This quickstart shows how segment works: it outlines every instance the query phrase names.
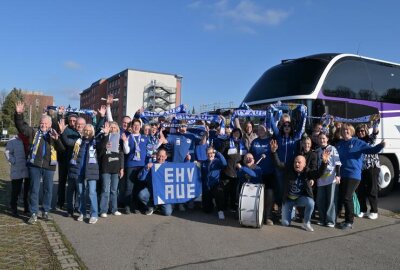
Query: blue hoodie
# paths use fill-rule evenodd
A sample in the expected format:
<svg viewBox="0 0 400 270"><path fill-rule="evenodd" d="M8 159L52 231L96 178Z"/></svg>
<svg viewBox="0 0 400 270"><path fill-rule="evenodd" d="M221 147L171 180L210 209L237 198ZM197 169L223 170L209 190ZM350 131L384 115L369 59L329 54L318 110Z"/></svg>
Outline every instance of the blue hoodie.
<svg viewBox="0 0 400 270"><path fill-rule="evenodd" d="M361 173L363 162L363 154L376 154L383 149L383 145L379 144L373 147L372 147L365 142L355 137L354 137L347 141L343 140L339 141L336 146L342 165L340 169L340 173L341 177L346 178L351 178L357 180L361 180Z"/></svg>
<svg viewBox="0 0 400 270"><path fill-rule="evenodd" d="M219 182L221 169L228 165L227 164L226 160L222 154L218 152L217 151L215 159L211 161L209 160L202 162L201 167L201 174L203 185L204 186L206 186L209 190L215 185Z"/></svg>

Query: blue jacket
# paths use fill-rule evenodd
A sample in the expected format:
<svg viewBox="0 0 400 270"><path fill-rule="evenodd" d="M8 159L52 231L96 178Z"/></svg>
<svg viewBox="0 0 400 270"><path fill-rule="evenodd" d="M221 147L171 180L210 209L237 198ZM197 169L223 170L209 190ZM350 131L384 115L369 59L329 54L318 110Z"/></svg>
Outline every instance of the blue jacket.
<svg viewBox="0 0 400 270"><path fill-rule="evenodd" d="M347 141L343 140L339 141L336 146L342 165L340 169L340 174L342 178L351 178L357 180L361 180L361 173L363 162L363 154L376 154L383 149L382 143L372 147L365 142L355 137Z"/></svg>
<svg viewBox="0 0 400 270"><path fill-rule="evenodd" d="M237 175L240 183L242 184L246 182L249 182L254 184L258 184L262 183L262 171L260 167L256 165L255 164L253 168L248 168L250 167L243 166L237 171Z"/></svg>
<svg viewBox="0 0 400 270"><path fill-rule="evenodd" d="M250 153L252 153L256 161L258 161L264 153L265 157L259 164L259 166L262 170L263 174L273 174L274 172L274 168L275 168L272 161L271 156L270 144L271 138L267 138L261 139L262 138L257 138L252 141L250 148Z"/></svg>
<svg viewBox="0 0 400 270"><path fill-rule="evenodd" d="M217 152L216 155L215 159L211 161L209 160L202 162L201 167L201 176L203 184L203 186L206 186L209 190L215 185L219 183L221 170L227 165L226 159L224 157L221 153Z"/></svg>

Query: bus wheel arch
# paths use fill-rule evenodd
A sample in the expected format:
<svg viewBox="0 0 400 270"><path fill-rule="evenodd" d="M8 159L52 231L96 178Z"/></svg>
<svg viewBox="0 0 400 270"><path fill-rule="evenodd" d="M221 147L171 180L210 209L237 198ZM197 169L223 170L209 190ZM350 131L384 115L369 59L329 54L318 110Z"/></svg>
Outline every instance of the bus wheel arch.
<svg viewBox="0 0 400 270"><path fill-rule="evenodd" d="M379 155L380 160L381 168L378 179L379 192L379 196L385 196L389 194L393 189L394 186L397 181L399 176L398 173L399 169L397 165L398 163L397 159L395 155Z"/></svg>

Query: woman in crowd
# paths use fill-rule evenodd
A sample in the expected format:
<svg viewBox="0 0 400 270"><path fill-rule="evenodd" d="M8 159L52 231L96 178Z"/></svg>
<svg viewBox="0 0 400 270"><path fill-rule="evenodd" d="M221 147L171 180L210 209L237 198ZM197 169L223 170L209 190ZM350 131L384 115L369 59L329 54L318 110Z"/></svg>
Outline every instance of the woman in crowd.
<svg viewBox="0 0 400 270"><path fill-rule="evenodd" d="M322 158L324 151L330 151L330 158L328 159L327 168L321 176L317 181L318 190L317 195L317 203L319 216L319 220L318 225L325 226L333 228L336 222L336 212L337 202L338 186L340 183L340 168L341 164L338 152L334 146L328 144L328 139L327 135L323 131L318 136L320 148L317 149L318 165L321 166Z"/></svg>
<svg viewBox="0 0 400 270"><path fill-rule="evenodd" d="M234 128L231 133L229 138L224 142L221 148L221 152L224 156L227 162L227 166L225 167L221 176L222 181L226 184L225 195L225 199L228 203L227 204L231 211L237 211L236 198L237 189L238 181L236 169L236 164L240 162L242 158L247 152L244 144L242 140L242 131L238 128Z"/></svg>
<svg viewBox="0 0 400 270"><path fill-rule="evenodd" d="M265 212L264 223L268 225L273 225L272 211L274 199L275 179L274 168L271 157L270 150L270 137L265 126L259 124L257 134L258 138L254 139L251 145L250 149L250 153L252 153L255 158L255 160L260 161L258 165L259 165L262 171L262 181L265 186Z"/></svg>
<svg viewBox="0 0 400 270"><path fill-rule="evenodd" d="M96 184L99 179L99 167L97 159L95 132L93 125L89 124L86 124L83 130L83 136L76 141L73 151L69 173L69 177L78 183L78 189L80 201L80 214L77 221L82 221L86 215L86 189L89 188L90 214L89 224L95 224L98 220L98 206L96 188Z"/></svg>
<svg viewBox="0 0 400 270"><path fill-rule="evenodd" d="M211 213L214 209L212 200L215 199L219 219L225 219L224 211L225 207L224 189L224 185L222 181L220 181L220 173L223 168L227 165L227 163L223 155L215 150L213 147L207 147L207 160L201 163L201 171L203 191L202 194L202 200L203 210L207 213Z"/></svg>
<svg viewBox="0 0 400 270"><path fill-rule="evenodd" d="M361 181L359 187L358 185L357 194L360 205L360 214L357 216L362 217L366 216L370 219L378 219L378 179L380 171L380 162L378 154L366 154L364 156L362 168ZM375 144L376 138L379 132L378 126L374 125L372 134L369 134L369 127L365 124L360 124L356 129L356 133L358 138L366 143L371 146ZM367 214L367 206L366 199L368 198L370 205L370 212L371 213Z"/></svg>
<svg viewBox="0 0 400 270"><path fill-rule="evenodd" d="M30 182L29 179L29 173L28 168L26 165L26 161L28 150L28 138L23 135L24 134L19 133L16 137L10 140L7 144L5 150L5 154L6 158L10 164L11 191L11 198L10 203L11 211L13 215L18 216L18 212L17 207L18 198L22 188L22 184L24 184L23 203L24 201L24 213L29 213L28 195Z"/></svg>
<svg viewBox="0 0 400 270"><path fill-rule="evenodd" d="M123 178L124 168L124 155L119 143L120 137L120 130L117 122L106 122L103 129L104 135L99 144L98 151L99 155L98 155L101 171L102 186L100 204L100 216L106 218L109 211L109 206L111 203L111 213L116 216L121 215L117 207L117 199L119 178Z"/></svg>
<svg viewBox="0 0 400 270"><path fill-rule="evenodd" d="M345 221L339 226L343 229L350 229L353 227L354 215L354 211L353 194L357 188L361 180L361 173L363 161L363 154L376 154L384 148L385 142L383 141L379 144L373 147L369 145L365 142L353 136L355 135L355 128L350 124L344 123L341 128L341 134L343 139L337 143L336 147L338 151L342 165L340 170L341 182L339 189L339 210L344 203L345 209Z"/></svg>

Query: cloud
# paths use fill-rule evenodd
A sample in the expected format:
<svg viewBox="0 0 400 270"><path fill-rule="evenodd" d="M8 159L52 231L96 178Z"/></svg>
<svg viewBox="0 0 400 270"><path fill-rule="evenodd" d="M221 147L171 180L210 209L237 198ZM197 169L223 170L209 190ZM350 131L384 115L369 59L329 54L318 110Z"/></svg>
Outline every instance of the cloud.
<svg viewBox="0 0 400 270"><path fill-rule="evenodd" d="M264 26L277 26L282 23L290 16L291 12L285 10L272 8L267 8L262 6L258 3L251 0L232 1L230 0L220 0L212 4L208 5L197 3L197 1L192 3L191 6L195 7L200 10L201 9L207 12L211 17L207 23L203 24L203 29L206 31L211 31L232 28L240 32L250 34L256 34L258 28Z"/></svg>
<svg viewBox="0 0 400 270"><path fill-rule="evenodd" d="M256 25L277 25L281 23L289 16L289 12L281 10L275 9L266 9L258 6L250 0L241 0L235 7L231 8L227 8L226 5L218 5L224 8L220 10L221 15L228 18L240 23L248 23Z"/></svg>
<svg viewBox="0 0 400 270"><path fill-rule="evenodd" d="M191 3L188 5L189 8L196 9L201 7L201 1L195 1Z"/></svg>
<svg viewBox="0 0 400 270"><path fill-rule="evenodd" d="M64 67L68 68L66 69L74 70L78 70L82 68L80 64L75 61L71 60L66 61L64 63Z"/></svg>
<svg viewBox="0 0 400 270"><path fill-rule="evenodd" d="M218 27L214 24L207 23L203 25L203 29L207 31L212 31L217 30Z"/></svg>

